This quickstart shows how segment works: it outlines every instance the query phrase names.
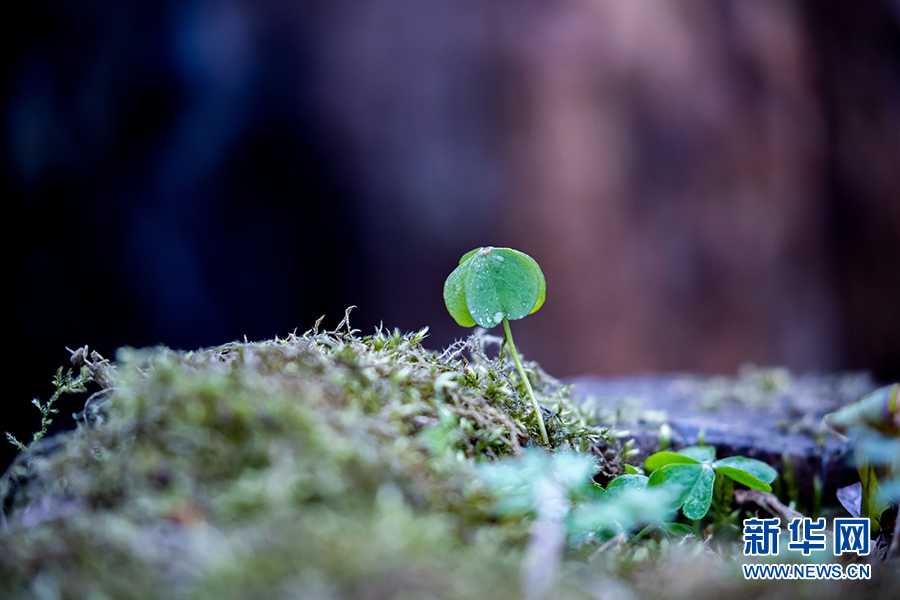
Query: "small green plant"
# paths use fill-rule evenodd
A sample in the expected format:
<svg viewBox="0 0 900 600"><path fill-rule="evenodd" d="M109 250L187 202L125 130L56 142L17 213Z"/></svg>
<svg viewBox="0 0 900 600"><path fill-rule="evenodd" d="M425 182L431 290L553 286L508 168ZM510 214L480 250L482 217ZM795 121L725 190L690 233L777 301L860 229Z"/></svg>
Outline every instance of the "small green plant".
<svg viewBox="0 0 900 600"><path fill-rule="evenodd" d="M458 267L447 277L443 293L447 310L458 324L464 327L480 326L489 329L502 323L505 335L505 340L531 400L544 444L549 446L549 440L541 411L529 379L525 372L515 346L508 320L517 320L537 311L545 303L546 285L542 271L535 260L522 252L507 248L482 247L472 250L461 257Z"/></svg>
<svg viewBox="0 0 900 600"><path fill-rule="evenodd" d="M51 407L63 393L81 393L87 391L86 384L92 381L88 367L83 366L77 377L73 378L71 368L63 376L62 367L58 368L53 380L56 391L44 404L37 398L32 399L32 403L42 414L41 430L34 433L32 442L37 442L45 436L52 421L52 415L59 413L58 409ZM20 450L26 450L26 446L10 433L6 431L6 439Z"/></svg>
<svg viewBox="0 0 900 600"><path fill-rule="evenodd" d="M854 454L860 479L859 492L854 502L855 506L846 507L852 514L871 519L873 532L877 532L881 527L882 514L891 504L900 502L900 384L896 383L878 389L855 402L825 416L825 422L839 433L847 435L855 448ZM900 552L900 541L895 541L900 533L900 520L898 518L890 553L895 556Z"/></svg>
<svg viewBox="0 0 900 600"><path fill-rule="evenodd" d="M563 564L564 553L567 547L575 551L602 547L613 539L623 539L627 533L641 526L664 527L671 499L669 490L661 488L647 489L646 477L638 475L624 475L612 481L606 491L592 480L598 466L592 456L570 452L551 453L543 449L530 448L517 457L505 457L498 461L478 465L476 472L494 500L493 515L509 522L521 519L528 525L529 533L522 569L522 587L527 598L543 598L548 594Z"/></svg>
<svg viewBox="0 0 900 600"><path fill-rule="evenodd" d="M692 446L684 448L678 452L659 452L648 457L645 463L645 468L650 474L648 482L649 487L661 486L672 489L676 498L674 508L681 507L686 518L694 520L704 518L711 507L718 476L724 476L758 491L771 492L770 484L778 474L772 467L758 460L739 456L725 458L717 461L715 457L715 448L710 446ZM720 484L720 489L725 488Z"/></svg>

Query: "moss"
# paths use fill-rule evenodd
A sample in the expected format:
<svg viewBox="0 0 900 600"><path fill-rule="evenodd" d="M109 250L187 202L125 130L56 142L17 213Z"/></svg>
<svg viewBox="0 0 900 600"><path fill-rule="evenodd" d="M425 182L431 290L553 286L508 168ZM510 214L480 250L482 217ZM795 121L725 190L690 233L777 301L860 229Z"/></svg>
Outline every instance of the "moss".
<svg viewBox="0 0 900 600"><path fill-rule="evenodd" d="M410 334L382 331L363 337L345 319L335 331L312 331L257 343L232 343L188 353L161 348L119 350L114 364L82 348L72 356L100 388L77 418L77 429L30 443L0 480L4 508L0 525L0 597L22 599L117 598L491 598L499 600L530 595L520 584L522 564L541 557L539 527L553 523L538 511L499 512L499 492L479 478L497 458L525 456L520 463L543 464L531 450L541 439L523 383L495 337L481 333L438 354L422 347L425 330ZM558 577L553 593L557 598L761 596L762 584L749 587L739 579L736 546L646 531L639 536L616 535L569 537L558 565L547 571ZM597 413L571 403L568 389L531 362L525 370L541 401L553 451L569 450L595 456L597 478L620 474L629 446L600 428ZM822 586L784 588L783 597L837 597L853 590L826 581ZM873 571L889 594L896 591L897 569L888 563ZM539 469L528 484L538 496L547 480ZM595 491L589 482L580 486L576 507Z"/></svg>
<svg viewBox="0 0 900 600"><path fill-rule="evenodd" d="M540 439L522 383L510 359L488 356L491 336L474 337L440 355L422 348L426 330L407 335L380 330L364 338L344 320L336 331L318 331L256 343L235 343L188 353L163 348L119 350L114 366L81 350L72 358L101 373L105 386L81 415L77 429L34 444L19 455L1 483L9 526L0 536L0 596L29 597L35 584L60 590L61 597L84 597L89 590L111 597L165 597L169 570L183 570L179 592L221 598L227 589L242 590L232 597L269 596L292 580L303 586L339 587L343 596L366 584L431 590L441 596L464 583L434 569L445 562L452 570L485 564L487 550L523 537L523 522L497 525L484 490L473 484L472 467L478 462L520 453ZM530 363L527 372L548 410L546 415L553 447L590 451L602 438L602 432L566 420L567 389ZM118 587L121 573L139 573L126 595ZM163 549L176 546L180 567ZM493 566L484 576L497 579ZM113 556L124 568L112 568Z"/></svg>

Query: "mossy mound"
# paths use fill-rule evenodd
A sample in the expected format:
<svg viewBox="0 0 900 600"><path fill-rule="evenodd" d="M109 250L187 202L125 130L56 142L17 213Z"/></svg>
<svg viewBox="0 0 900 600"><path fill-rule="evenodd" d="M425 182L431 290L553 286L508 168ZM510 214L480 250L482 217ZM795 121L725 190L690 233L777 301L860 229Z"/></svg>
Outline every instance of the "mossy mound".
<svg viewBox="0 0 900 600"><path fill-rule="evenodd" d="M234 343L185 354L164 348L119 350L115 365L75 353L104 389L91 399L75 430L38 442L22 453L4 477L2 487L8 524L0 539L0 597L123 598L174 597L392 597L404 590L439 597L471 597L492 582L504 590L516 575L515 559L508 552L528 531L523 523L496 524L486 491L475 482L472 471L477 462L520 453L540 438L524 388L510 360L485 356L489 336L476 337L440 355L421 347L426 331L405 335L380 331L362 338L344 320L336 331L317 331L259 343ZM602 438L602 432L566 421L566 389L532 364L527 370L544 404L558 411L545 413L553 446L588 451Z"/></svg>
<svg viewBox="0 0 900 600"><path fill-rule="evenodd" d="M185 354L164 348L120 350L113 365L82 348L72 355L100 388L77 418L78 429L30 444L0 480L0 598L30 599L269 598L338 599L425 598L538 598L532 584L550 576L549 598L582 598L768 596L834 598L863 591L896 592L896 565L874 565L873 581L773 586L740 579L739 545L650 533L564 534L565 524L553 522L554 499L547 500L546 455L534 454L541 438L521 379L502 351L491 359L485 349L501 341L482 333L439 354L422 348L425 331L404 335L382 331L363 337L344 320L334 332L317 330L259 343L234 343ZM566 468L585 471L585 457L593 457L579 495L564 500L575 509L585 507L591 493L590 472L600 481L622 472L623 447L569 400L568 389L528 362L526 371L541 401L553 452L573 455ZM498 487L484 484L485 466L505 457L525 456L501 476L519 480L531 468L535 506L504 513ZM595 522L625 519L635 507L625 502L615 517L594 509ZM507 486L507 500L519 498L516 486Z"/></svg>

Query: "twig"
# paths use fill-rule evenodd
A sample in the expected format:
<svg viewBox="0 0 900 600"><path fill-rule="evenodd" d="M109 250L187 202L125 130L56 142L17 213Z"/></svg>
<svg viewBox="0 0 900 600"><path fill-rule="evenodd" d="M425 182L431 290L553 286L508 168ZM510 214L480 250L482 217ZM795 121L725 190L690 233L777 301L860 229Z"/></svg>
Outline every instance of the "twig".
<svg viewBox="0 0 900 600"><path fill-rule="evenodd" d="M802 514L780 502L774 494L751 489L735 490L733 498L734 502L739 505L754 504L765 510L774 516L782 518L788 523L797 518L803 518Z"/></svg>
<svg viewBox="0 0 900 600"><path fill-rule="evenodd" d="M620 534L613 537L607 541L595 550L588 558L588 562L591 562L604 552L614 545L623 541L624 537Z"/></svg>

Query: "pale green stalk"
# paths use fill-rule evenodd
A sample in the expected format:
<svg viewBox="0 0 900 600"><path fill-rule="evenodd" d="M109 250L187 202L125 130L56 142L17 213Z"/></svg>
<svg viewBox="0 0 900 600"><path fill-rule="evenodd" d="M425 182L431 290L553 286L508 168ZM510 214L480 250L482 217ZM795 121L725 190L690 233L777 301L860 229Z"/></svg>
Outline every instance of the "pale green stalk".
<svg viewBox="0 0 900 600"><path fill-rule="evenodd" d="M503 317L503 323L507 345L510 350L511 354L525 386L534 408L537 418L542 438L544 444L548 446L550 445L541 411L529 379L525 372L515 346L507 318Z"/></svg>

